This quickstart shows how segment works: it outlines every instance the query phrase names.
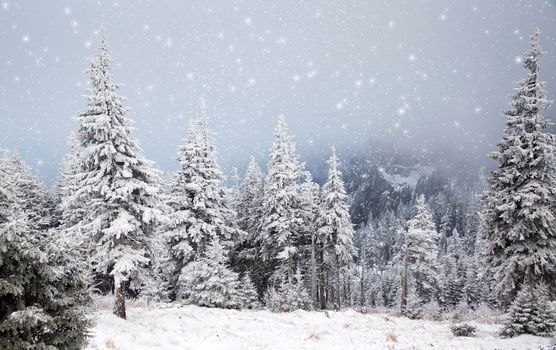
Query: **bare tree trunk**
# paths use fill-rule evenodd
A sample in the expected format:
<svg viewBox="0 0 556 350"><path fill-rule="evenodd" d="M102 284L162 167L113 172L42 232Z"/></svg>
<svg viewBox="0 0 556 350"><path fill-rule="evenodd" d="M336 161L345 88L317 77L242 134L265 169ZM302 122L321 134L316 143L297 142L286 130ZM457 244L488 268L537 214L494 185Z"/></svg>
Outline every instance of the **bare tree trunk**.
<svg viewBox="0 0 556 350"><path fill-rule="evenodd" d="M319 274L320 302L320 309L322 310L326 310L327 303L326 302L327 300L325 286L326 288L326 275L323 266L323 254L324 253L320 252L319 257L319 266Z"/></svg>
<svg viewBox="0 0 556 350"><path fill-rule="evenodd" d="M350 307L353 307L352 293L351 288L351 268L352 267L348 266L347 277L346 275L347 283L347 289L348 303Z"/></svg>
<svg viewBox="0 0 556 350"><path fill-rule="evenodd" d="M365 303L365 297L364 278L364 262L362 262L361 268L360 287L360 306L363 307Z"/></svg>
<svg viewBox="0 0 556 350"><path fill-rule="evenodd" d="M317 285L317 272L316 253L315 238L314 233L313 231L311 238L311 245L312 249L311 252L311 294L313 306L314 310L318 308Z"/></svg>
<svg viewBox="0 0 556 350"><path fill-rule="evenodd" d="M325 273L324 278L325 283L324 285L325 301L325 305L327 306L333 303L333 299L331 302L331 296L329 272L328 270L322 273Z"/></svg>
<svg viewBox="0 0 556 350"><path fill-rule="evenodd" d="M125 284L123 281L115 281L115 300L114 305L113 314L123 319L126 319L126 312L124 288Z"/></svg>
<svg viewBox="0 0 556 350"><path fill-rule="evenodd" d="M341 308L341 298L340 279L340 270L338 258L336 258L336 305L337 303L336 307L339 311Z"/></svg>
<svg viewBox="0 0 556 350"><path fill-rule="evenodd" d="M400 292L401 299L400 302L401 314L405 313L407 307L407 303L408 285L407 287L408 279L408 268L407 253L407 249L404 253L403 262L403 267L400 284L401 289Z"/></svg>
<svg viewBox="0 0 556 350"><path fill-rule="evenodd" d="M376 307L377 295L378 297L378 291L374 288L372 288L370 293L371 305L373 308Z"/></svg>

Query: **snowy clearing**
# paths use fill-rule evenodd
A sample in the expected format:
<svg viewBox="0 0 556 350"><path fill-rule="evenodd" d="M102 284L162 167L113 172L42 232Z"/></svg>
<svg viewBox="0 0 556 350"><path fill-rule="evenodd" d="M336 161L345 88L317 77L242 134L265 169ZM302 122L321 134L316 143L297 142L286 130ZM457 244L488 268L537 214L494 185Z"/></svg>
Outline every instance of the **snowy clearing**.
<svg viewBox="0 0 556 350"><path fill-rule="evenodd" d="M111 349L131 349L135 350L146 349L242 349L394 349L538 349L549 344L548 338L525 335L509 339L501 339L497 337L499 325L472 323L479 328L476 337L454 337L451 333L448 322L419 321L383 314L362 314L351 310L340 312L329 312L330 318L323 312L298 311L291 313L271 313L267 311L242 311L204 308L193 306L175 307L171 306L152 308L129 305L127 321L117 318L107 309L98 311L95 315L97 323L92 330L93 336L88 350Z"/></svg>

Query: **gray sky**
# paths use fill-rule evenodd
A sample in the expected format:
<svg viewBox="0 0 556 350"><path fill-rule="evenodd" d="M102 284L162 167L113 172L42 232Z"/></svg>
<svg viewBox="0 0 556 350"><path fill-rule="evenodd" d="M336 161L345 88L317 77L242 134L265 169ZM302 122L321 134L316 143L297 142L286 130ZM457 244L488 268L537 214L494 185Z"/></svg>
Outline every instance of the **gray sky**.
<svg viewBox="0 0 556 350"><path fill-rule="evenodd" d="M188 119L197 115L200 96L207 100L211 126L217 134L220 161L226 174L234 164L242 171L251 153L263 160L271 144L272 130L278 114L285 115L303 158L317 160L328 157L329 146L336 144L343 158L375 141L395 144L427 159L444 156L484 162L502 133L504 120L499 112L507 108L515 82L527 74L518 61L528 47L529 35L539 26L544 51L541 72L551 99L556 96L556 10L554 1L475 0L341 1L57 1L24 1L0 0L0 144L15 149L52 184L67 148L66 138L78 126L72 119L85 105L87 59L96 53L99 26L106 26L114 64L114 80L123 84L120 93L128 98L129 116L136 121L136 134L147 157L157 162L162 170L175 170L176 147L184 137ZM555 107L544 114L556 120Z"/></svg>

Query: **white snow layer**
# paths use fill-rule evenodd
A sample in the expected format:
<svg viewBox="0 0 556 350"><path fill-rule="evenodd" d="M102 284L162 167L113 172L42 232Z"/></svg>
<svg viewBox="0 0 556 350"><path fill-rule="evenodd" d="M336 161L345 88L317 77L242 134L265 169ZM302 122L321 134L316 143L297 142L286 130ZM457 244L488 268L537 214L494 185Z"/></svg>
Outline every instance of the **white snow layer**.
<svg viewBox="0 0 556 350"><path fill-rule="evenodd" d="M383 169L381 171L383 178L389 182L395 189L399 189L407 186L411 188L415 188L419 179L425 175L431 175L435 170L435 168L430 166L421 166L407 167L400 165L392 165L390 172Z"/></svg>
<svg viewBox="0 0 556 350"><path fill-rule="evenodd" d="M509 339L500 339L497 335L501 326L475 323L479 330L474 337L456 337L451 334L449 322L420 321L383 314L362 314L352 310L340 312L328 312L329 318L322 312L312 312L298 311L290 313L273 313L266 311L242 311L204 308L193 306L180 307L159 305L155 308L137 305L128 307L127 320L122 320L111 314L111 310L100 310L95 315L97 324L93 329L89 350L107 349L132 350L152 349L171 350L197 349L201 350L222 349L274 349L278 350L291 349L482 349L538 349L549 344L548 338L525 335Z"/></svg>

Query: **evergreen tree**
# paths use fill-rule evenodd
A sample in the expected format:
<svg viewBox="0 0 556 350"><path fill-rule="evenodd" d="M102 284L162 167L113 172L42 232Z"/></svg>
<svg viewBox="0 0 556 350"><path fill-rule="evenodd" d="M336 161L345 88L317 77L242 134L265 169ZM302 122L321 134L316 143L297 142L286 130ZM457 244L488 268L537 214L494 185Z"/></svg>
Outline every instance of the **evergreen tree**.
<svg viewBox="0 0 556 350"><path fill-rule="evenodd" d="M142 157L139 145L131 136L132 129L130 120L126 116L126 109L123 104L124 98L116 94L118 84L113 83L110 71L110 52L103 34L101 41L99 53L92 61L88 72L92 81L87 96L87 108L76 117L80 123L79 136L80 144L84 147L78 176L80 189L71 195L77 202L85 198L87 202L87 210L80 224L84 232L88 233L81 245L90 249L91 261L94 272L101 276L109 276L113 279L115 291L114 314L125 319L125 290L131 281L131 288L138 289L148 276L150 260L150 243L154 226L159 216L158 205L158 172L153 169L153 164Z"/></svg>
<svg viewBox="0 0 556 350"><path fill-rule="evenodd" d="M288 281L292 279L299 259L299 252L296 242L300 233L298 229L301 221L299 183L302 167L295 152L295 147L289 135L286 123L283 116L280 116L274 134L274 141L272 146L268 163L268 173L265 185L263 204L263 213L260 225L260 235L257 243L261 248L260 253L265 262L264 269L261 274L265 288L272 276Z"/></svg>
<svg viewBox="0 0 556 350"><path fill-rule="evenodd" d="M354 229L350 219L349 208L346 202L347 198L344 184L341 178L341 173L337 167L337 159L334 147L329 163L330 165L327 182L323 185L320 219L318 233L319 240L322 245L324 253L323 263L328 267L331 267L335 273L335 285L336 307L341 308L341 301L340 272L352 262L356 252L353 242Z"/></svg>
<svg viewBox="0 0 556 350"><path fill-rule="evenodd" d="M451 309L455 307L463 300L465 291L464 289L466 281L466 265L464 261L464 255L462 238L459 235L457 229L454 229L452 236L447 238L447 254L440 259L443 266L443 304L446 309Z"/></svg>
<svg viewBox="0 0 556 350"><path fill-rule="evenodd" d="M241 284L237 273L226 267L227 253L223 245L221 245L217 238L213 238L208 244L206 252L202 257L186 265L182 270L178 280L179 285L177 298L185 303L189 303L201 306L225 308L233 308L252 307L255 301L251 298L256 292L246 279ZM248 289L243 291L242 287Z"/></svg>
<svg viewBox="0 0 556 350"><path fill-rule="evenodd" d="M530 334L542 336L548 336L552 334L556 325L556 315L555 311L550 304L548 293L545 284L534 285L526 281L510 308L508 317L501 335L508 337L512 337L521 334Z"/></svg>
<svg viewBox="0 0 556 350"><path fill-rule="evenodd" d="M232 167L232 173L231 178L232 186L229 192L230 192L230 205L236 212L239 199L240 193L240 186L241 178L240 178L236 167Z"/></svg>
<svg viewBox="0 0 556 350"><path fill-rule="evenodd" d="M87 329L92 325L86 313L91 302L79 260L71 248L61 243L60 238L56 232L39 231L36 225L30 225L28 211L33 215L37 213L24 205L29 195L22 190L21 181L27 174L27 166L9 166L4 157L0 162L0 249L2 253L0 261L0 348L5 349L49 348L62 349L76 349L85 346L87 338Z"/></svg>
<svg viewBox="0 0 556 350"><path fill-rule="evenodd" d="M246 240L253 242L257 235L257 231L261 217L261 207L263 199L263 181L261 171L254 157L251 157L249 164L247 168L245 178L239 189L239 198L237 208L238 224L241 229L246 232Z"/></svg>
<svg viewBox="0 0 556 350"><path fill-rule="evenodd" d="M260 306L257 292L254 285L251 280L248 274L245 274L240 281L240 286L238 294L239 294L239 301L241 308L250 309L256 309Z"/></svg>
<svg viewBox="0 0 556 350"><path fill-rule="evenodd" d="M527 275L533 283L539 283L542 279L548 283L552 295L556 294L556 206L556 178L555 139L553 135L544 131L550 123L539 113L549 104L545 97L544 84L539 77L539 59L541 52L539 45L539 30L531 38L532 49L525 55L524 65L529 71L528 77L519 83L512 101L512 108L506 112L506 127L503 139L498 145L498 151L491 154L492 158L499 162L499 166L488 179L490 190L483 198L485 208L483 214L486 225L485 237L487 242L484 253L484 264L494 273L495 291L501 300L506 302L510 301L522 284Z"/></svg>
<svg viewBox="0 0 556 350"><path fill-rule="evenodd" d="M311 308L311 300L309 295L304 286L302 273L300 269L296 268L295 273L292 275L285 274L281 275L277 275L273 282L274 284L268 288L265 294L265 306L274 312L290 312L299 309L304 309L306 310Z"/></svg>
<svg viewBox="0 0 556 350"><path fill-rule="evenodd" d="M396 244L397 238L397 234L400 224L394 213L390 210L387 210L379 219L374 222L370 222L367 226L367 236L362 245L366 252L369 267L374 268L380 271L384 271L389 263L399 252L399 248Z"/></svg>
<svg viewBox="0 0 556 350"><path fill-rule="evenodd" d="M246 233L243 238L236 247L236 252L233 263L234 267L242 273L248 273L255 284L260 295L262 296L264 291L265 283L263 270L264 262L260 254L260 247L258 243L259 228L262 218L263 188L263 182L260 168L254 158L255 157L251 157L244 180L239 189L238 201L236 206L238 227Z"/></svg>
<svg viewBox="0 0 556 350"><path fill-rule="evenodd" d="M464 299L471 309L475 309L483 300L482 295L482 290L478 273L478 269L475 257L472 262L468 267L466 275L466 280L464 288Z"/></svg>
<svg viewBox="0 0 556 350"><path fill-rule="evenodd" d="M202 117L190 126L185 144L179 148L179 159L180 165L168 203L171 212L168 218L169 226L166 238L170 248L170 256L176 269L172 278L174 289L179 288L177 280L182 273L182 269L191 261L200 259L204 256L207 245L211 240L217 240L228 250L243 237L244 233L236 225L236 212L229 207L227 191L221 184L224 179L216 160L216 153L208 126L206 110L203 104ZM180 290L174 290L175 294L180 294Z"/></svg>
<svg viewBox="0 0 556 350"><path fill-rule="evenodd" d="M60 223L63 229L68 236L79 237L83 240L81 232L79 232L79 225L82 221L84 215L87 210L87 201L83 198L86 194L79 196L74 195L80 189L81 161L82 148L80 144L78 133L72 133L69 138L69 152L64 159L58 181L57 185L58 205L57 209Z"/></svg>
<svg viewBox="0 0 556 350"><path fill-rule="evenodd" d="M398 266L391 264L380 276L379 284L380 288L380 293L382 301L382 305L386 307L393 307L397 306L399 301L398 296L400 292L400 287L399 278L400 272Z"/></svg>
<svg viewBox="0 0 556 350"><path fill-rule="evenodd" d="M437 268L438 265L437 260L438 251L437 242L439 235L435 229L431 214L426 204L424 195L420 195L417 200L416 205L416 215L407 223L408 228L404 238L404 243L403 252L405 261L404 266L405 271L403 277L406 281L406 285L410 284L414 286L416 299L419 303L424 304L432 301L439 288L439 278Z"/></svg>
<svg viewBox="0 0 556 350"><path fill-rule="evenodd" d="M26 164L18 153L14 152L10 153L5 149L3 156L3 166L7 167L14 176L13 180L16 187L16 197L19 206L25 213L28 219L28 225L35 230L46 230L55 225L54 212L54 202L43 183L37 176L33 175L30 167Z"/></svg>

